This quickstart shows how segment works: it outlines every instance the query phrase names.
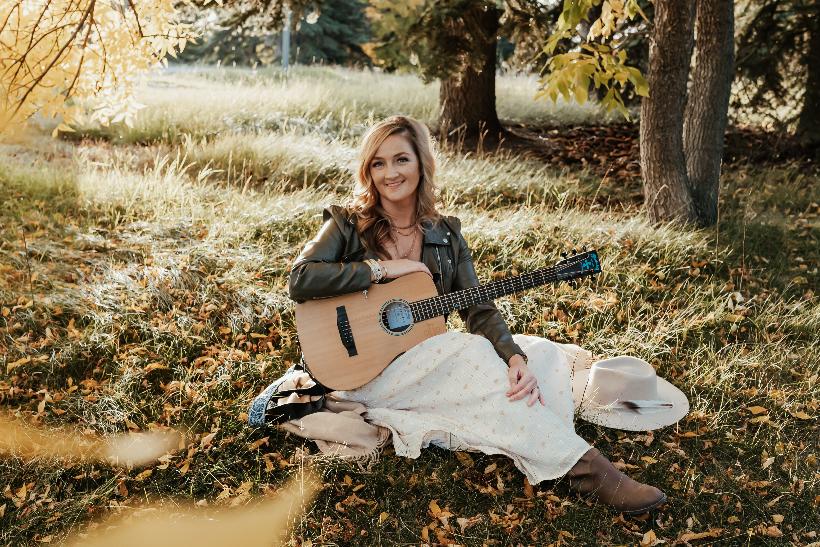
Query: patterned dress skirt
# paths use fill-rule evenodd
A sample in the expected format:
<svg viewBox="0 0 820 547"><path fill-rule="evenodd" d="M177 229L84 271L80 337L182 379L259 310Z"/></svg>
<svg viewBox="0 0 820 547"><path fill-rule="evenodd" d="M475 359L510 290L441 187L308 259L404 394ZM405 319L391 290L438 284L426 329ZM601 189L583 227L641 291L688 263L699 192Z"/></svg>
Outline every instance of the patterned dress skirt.
<svg viewBox="0 0 820 547"><path fill-rule="evenodd" d="M591 355L577 346L557 343L536 336L514 335L514 339L527 355L529 367L538 380L545 402L527 406L527 398L510 402L505 394L509 387L506 365L485 337L461 332L447 332L424 341L400 356L376 378L360 388L335 392L339 398L359 402L367 407L366 418L370 422L387 428L391 431L396 454L417 459L421 449L431 444L455 450L470 450L509 456L531 484L563 476L591 446L574 432L571 376L574 369L588 365Z"/></svg>

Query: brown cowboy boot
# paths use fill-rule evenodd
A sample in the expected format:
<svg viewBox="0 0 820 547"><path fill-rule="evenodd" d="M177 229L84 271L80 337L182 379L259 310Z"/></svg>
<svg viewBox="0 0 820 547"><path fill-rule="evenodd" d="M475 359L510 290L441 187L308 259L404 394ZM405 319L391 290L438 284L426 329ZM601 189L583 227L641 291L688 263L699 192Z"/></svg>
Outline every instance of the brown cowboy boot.
<svg viewBox="0 0 820 547"><path fill-rule="evenodd" d="M589 495L609 505L626 515L634 515L647 512L663 504L667 499L666 495L657 488L637 482L615 468L595 447L586 452L566 475L569 480L569 486L581 494Z"/></svg>

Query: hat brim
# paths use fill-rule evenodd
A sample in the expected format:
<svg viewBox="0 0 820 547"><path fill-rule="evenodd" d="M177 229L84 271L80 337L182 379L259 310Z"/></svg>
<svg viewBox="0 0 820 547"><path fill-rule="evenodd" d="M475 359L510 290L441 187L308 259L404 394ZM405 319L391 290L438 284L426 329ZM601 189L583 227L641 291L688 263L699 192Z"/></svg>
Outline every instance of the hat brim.
<svg viewBox="0 0 820 547"><path fill-rule="evenodd" d="M664 408L645 413L639 413L635 411L618 407L601 407L592 403L589 399L592 394L588 392L587 383L592 368L574 371L572 382L574 406L580 417L587 421L606 427L631 431L642 431L658 429L676 423L689 412L689 403L685 394L679 389L666 380L658 376L657 383L658 399L672 404L672 408Z"/></svg>

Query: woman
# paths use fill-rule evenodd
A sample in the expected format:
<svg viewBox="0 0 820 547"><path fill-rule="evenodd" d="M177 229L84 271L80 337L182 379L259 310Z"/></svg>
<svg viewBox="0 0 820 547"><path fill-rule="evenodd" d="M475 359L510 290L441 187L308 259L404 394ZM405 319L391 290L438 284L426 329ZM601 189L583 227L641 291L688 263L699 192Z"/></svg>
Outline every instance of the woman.
<svg viewBox="0 0 820 547"><path fill-rule="evenodd" d="M656 508L667 500L660 490L628 478L574 432L570 376L571 360L582 357L581 348L553 343L539 337L512 335L494 304L486 302L459 312L470 334L451 332L430 338L400 356L375 379L354 391L336 392L339 397L366 404L368 421L391 429L397 454L417 457L421 448L430 444L508 455L533 484L565 475L574 490L594 496L625 514L637 514ZM348 208L333 206L325 210L323 227L296 260L290 275L290 297L298 301L366 290L372 283L385 282L417 271L431 275L440 294L479 285L470 251L461 233L459 219L440 215L436 209L435 164L429 133L424 125L410 117L394 116L375 125L364 138L360 153L354 195Z"/></svg>

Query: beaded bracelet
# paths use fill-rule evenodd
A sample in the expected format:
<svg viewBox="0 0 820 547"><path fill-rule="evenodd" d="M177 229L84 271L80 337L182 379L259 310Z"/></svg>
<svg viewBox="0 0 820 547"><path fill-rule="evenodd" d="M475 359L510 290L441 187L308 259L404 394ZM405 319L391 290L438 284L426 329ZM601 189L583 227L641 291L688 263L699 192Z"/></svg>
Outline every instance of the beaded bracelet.
<svg viewBox="0 0 820 547"><path fill-rule="evenodd" d="M364 262L370 266L371 270L371 282L379 283L384 277L384 272L382 268L378 263L378 262L372 259L366 259Z"/></svg>

